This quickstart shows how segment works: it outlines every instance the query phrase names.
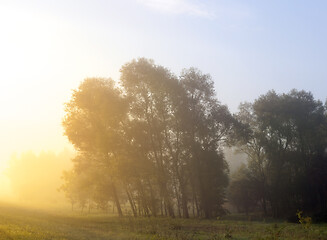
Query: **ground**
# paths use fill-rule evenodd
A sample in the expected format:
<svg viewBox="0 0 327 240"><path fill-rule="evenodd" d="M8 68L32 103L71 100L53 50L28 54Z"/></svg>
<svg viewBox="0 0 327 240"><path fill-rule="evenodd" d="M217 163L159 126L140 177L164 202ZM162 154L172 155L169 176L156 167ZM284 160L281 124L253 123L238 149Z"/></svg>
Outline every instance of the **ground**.
<svg viewBox="0 0 327 240"><path fill-rule="evenodd" d="M100 214L83 214L79 212L60 212L35 210L5 205L0 205L0 240L51 240L79 240L130 239L137 240L146 239L153 240L158 239L163 240L174 239L178 240L197 239L209 240L228 239L255 239L259 240L268 239L327 239L327 224L318 224L306 225L287 223L280 221L276 222L221 220L222 219L211 220L189 219L147 218L138 218L126 217L122 218Z"/></svg>

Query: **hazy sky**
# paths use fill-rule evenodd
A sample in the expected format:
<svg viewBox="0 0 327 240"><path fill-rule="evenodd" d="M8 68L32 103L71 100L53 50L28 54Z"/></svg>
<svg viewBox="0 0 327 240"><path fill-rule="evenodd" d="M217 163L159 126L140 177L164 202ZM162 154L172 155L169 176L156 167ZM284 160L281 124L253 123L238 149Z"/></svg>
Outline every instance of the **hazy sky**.
<svg viewBox="0 0 327 240"><path fill-rule="evenodd" d="M266 1L236 0L197 1L189 0L88 0L24 1L0 0L0 133L0 170L13 151L20 152L30 149L36 151L43 149L59 151L68 144L62 134L61 121L64 114L63 103L70 98L72 88L76 88L84 78L98 76L118 79L120 66L134 58L141 57L152 58L157 63L167 67L177 74L184 68L194 66L211 75L215 82L218 98L234 112L241 101L251 101L271 89L281 92L287 92L293 88L309 90L318 98L325 101L327 89L327 1L277 0Z"/></svg>

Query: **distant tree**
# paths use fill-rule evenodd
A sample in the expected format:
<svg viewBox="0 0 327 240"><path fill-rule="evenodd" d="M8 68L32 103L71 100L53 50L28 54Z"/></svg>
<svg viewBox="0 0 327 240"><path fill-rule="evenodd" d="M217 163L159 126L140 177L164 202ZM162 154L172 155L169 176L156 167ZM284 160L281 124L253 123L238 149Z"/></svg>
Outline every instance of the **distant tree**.
<svg viewBox="0 0 327 240"><path fill-rule="evenodd" d="M90 184L89 176L86 173L78 174L73 170L70 171L64 171L63 173L63 177L62 177L65 182L64 183L59 189L59 190L64 192L66 196L69 200L71 204L72 210L74 210L74 207L77 203L83 212L84 209L88 203L90 203L93 191L92 190L94 184Z"/></svg>
<svg viewBox="0 0 327 240"><path fill-rule="evenodd" d="M67 150L65 150L58 154L50 151L37 154L31 152L25 152L20 155L13 156L9 161L5 174L8 176L13 194L14 199L25 204L43 206L50 206L63 205L66 203L63 194L59 193L57 190L63 182L61 178L62 171L70 167L71 165L70 159L73 155L73 153Z"/></svg>
<svg viewBox="0 0 327 240"><path fill-rule="evenodd" d="M257 185L254 178L251 175L251 173L243 163L239 168L231 177L231 182L230 182L228 198L231 203L235 206L239 212L245 212L247 216L252 209L258 204L259 199L257 193L257 188L256 190Z"/></svg>
<svg viewBox="0 0 327 240"><path fill-rule="evenodd" d="M225 146L224 149L224 153L226 160L227 164L228 163L230 171L230 174L232 174L236 171L237 171L240 166L247 163L247 155L241 151L239 151L239 148L234 146ZM231 134L230 133L229 138L230 139L231 138ZM230 140L229 140L229 144L230 144Z"/></svg>

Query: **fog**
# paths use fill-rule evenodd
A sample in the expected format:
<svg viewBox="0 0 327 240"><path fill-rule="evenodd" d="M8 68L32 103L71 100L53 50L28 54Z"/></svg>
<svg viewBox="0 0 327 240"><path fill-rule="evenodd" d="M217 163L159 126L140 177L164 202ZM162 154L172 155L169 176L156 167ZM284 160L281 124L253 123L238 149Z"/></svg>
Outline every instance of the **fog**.
<svg viewBox="0 0 327 240"><path fill-rule="evenodd" d="M29 151L18 154L13 154L9 160L7 166L4 170L0 178L1 182L1 191L0 200L3 202L7 202L27 206L41 208L64 208L68 204L63 193L59 189L63 182L62 177L63 171L71 168L71 159L74 154L72 151L66 149L59 153L56 153L52 151L44 151L37 153Z"/></svg>

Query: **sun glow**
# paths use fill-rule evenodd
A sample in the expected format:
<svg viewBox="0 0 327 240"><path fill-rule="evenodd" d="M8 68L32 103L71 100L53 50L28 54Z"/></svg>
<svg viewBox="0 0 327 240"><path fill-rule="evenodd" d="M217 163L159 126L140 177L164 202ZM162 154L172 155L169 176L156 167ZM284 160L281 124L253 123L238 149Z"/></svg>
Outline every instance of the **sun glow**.
<svg viewBox="0 0 327 240"><path fill-rule="evenodd" d="M0 46L0 64L1 68L0 89L0 106L1 110L0 127L1 134L0 143L2 150L0 154L0 176L1 196L10 194L9 181L5 173L11 153L31 150L39 152L43 149L62 150L68 143L62 135L61 122L63 107L63 103L71 88L61 77L65 71L63 65L57 64L65 58L67 45L64 44L63 36L67 33L67 28L61 28L61 24L48 17L43 16L36 12L28 11L18 8L0 5L0 27L1 31Z"/></svg>
<svg viewBox="0 0 327 240"><path fill-rule="evenodd" d="M5 173L12 154L20 154L31 150L36 154L49 150L59 154L64 148L73 149L64 135L61 124L64 113L64 103L68 101L74 88L85 78L91 76L116 76L110 72L110 66L115 66L111 60L100 58L106 47L92 44L90 40L93 36L92 28L79 24L75 21L74 17L66 16L57 13L50 8L35 7L24 4L12 2L0 3L0 30L1 34L0 43L0 107L1 111L0 124L0 180L1 196L11 195L10 182ZM110 59L116 59L113 51L111 51ZM108 39L107 46L113 46Z"/></svg>

